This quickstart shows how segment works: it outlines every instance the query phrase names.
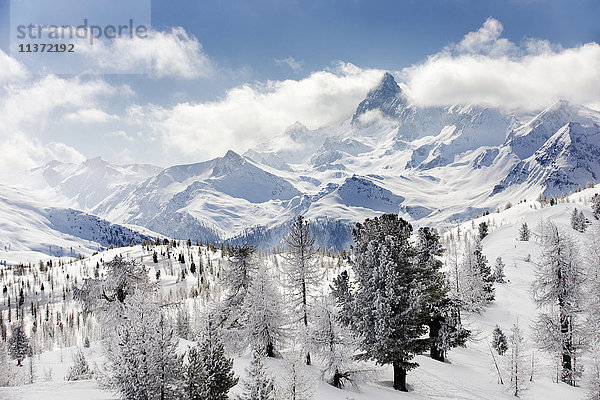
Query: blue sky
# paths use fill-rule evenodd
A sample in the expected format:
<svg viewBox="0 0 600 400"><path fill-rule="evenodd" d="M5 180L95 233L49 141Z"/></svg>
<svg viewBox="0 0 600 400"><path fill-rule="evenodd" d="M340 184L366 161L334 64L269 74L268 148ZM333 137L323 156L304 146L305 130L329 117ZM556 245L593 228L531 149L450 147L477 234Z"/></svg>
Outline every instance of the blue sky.
<svg viewBox="0 0 600 400"><path fill-rule="evenodd" d="M178 1L156 0L105 1L79 0L17 0L21 18L36 23L80 23L83 17L105 25L115 18L143 19L151 11L152 31L144 40L119 40L94 43L76 42L75 54L47 54L42 58L10 52L10 1L0 0L0 152L13 155L0 161L14 168L29 168L54 158L73 162L99 155L115 163L145 162L163 165L199 161L222 155L229 148L242 152L281 133L288 126L298 120L311 128L343 122L386 71L392 71L412 103L421 106L467 103L527 112L537 112L560 98L600 109L600 23L600 2L596 0L546 1L540 0L326 1L227 0L215 1ZM71 74L56 74L68 68Z"/></svg>
<svg viewBox="0 0 600 400"><path fill-rule="evenodd" d="M274 64L273 59L292 57L305 63L304 72L322 68L335 60L343 60L361 67L396 69L416 63L451 42L459 41L465 33L477 29L490 15L504 24L505 37L517 43L524 37L544 38L567 47L600 39L600 1L489 0L471 1L462 0L400 1L337 0L283 1L272 0L246 1L242 0L222 1L176 1L160 0L152 2L152 22L157 28L182 25L196 36L209 54L224 65L236 68L243 66L251 68L253 77L260 79L275 79L290 76L290 71Z"/></svg>

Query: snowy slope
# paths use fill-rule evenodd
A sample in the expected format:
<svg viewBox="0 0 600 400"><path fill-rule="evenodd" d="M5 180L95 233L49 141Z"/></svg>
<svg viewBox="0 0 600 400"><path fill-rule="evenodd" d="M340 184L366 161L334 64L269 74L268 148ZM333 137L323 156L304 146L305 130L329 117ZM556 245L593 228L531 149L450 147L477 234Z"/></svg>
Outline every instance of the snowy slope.
<svg viewBox="0 0 600 400"><path fill-rule="evenodd" d="M560 400L564 399L583 400L586 395L586 383L577 389L551 380L554 374L549 355L535 349L530 328L538 310L531 299L530 288L534 275L535 262L527 261L528 256L535 261L542 250L535 240L524 242L517 240L519 227L525 221L534 232L540 221L550 219L583 244L586 236L572 229L569 222L570 213L576 207L592 220L589 200L600 188L591 188L574 194L557 205L543 207L539 202L531 201L519 203L508 209L450 227L442 236L447 240L451 232L455 238L460 229L462 237L472 237L477 234L477 227L480 222L488 222L491 231L483 241L483 252L491 264L499 256L505 261L506 284L495 284L496 300L481 314L463 315L464 321L474 333L466 348L454 349L448 353L448 362L440 363L420 355L416 359L420 366L408 374L410 393L400 393L391 388L392 372L389 366L379 368L380 374L357 390L351 389L345 390L335 389L320 379L321 361L317 358L309 370L314 380L314 400L427 399L485 399L490 400L514 398L505 385L499 385L488 347L493 327L498 325L506 332L518 321L524 336L524 350L528 356L535 351L535 368L532 381L527 383L519 398L526 399ZM35 359L38 376L35 384L12 388L0 388L0 398L15 399L36 399L44 392L44 398L69 400L78 398L111 399L110 393L103 392L95 381L67 382L63 379L72 362L70 354L77 348L68 348L46 352ZM162 271L161 285L162 293L170 296L177 293L186 293L197 284L196 276L189 274L182 282L177 278L180 268L189 268L189 253L198 261L198 254L202 254L203 264L222 265L226 263L218 250L214 252L194 246L182 251L186 256L186 264L180 264L160 255L158 265L151 261L151 252L136 246L110 250L52 271L58 286L68 281L64 276L71 273L71 279L78 279L101 259L107 260L119 253L129 259L138 259L150 266L152 277L157 269ZM99 343L92 343L91 348L83 350L90 361L101 365L102 359ZM265 361L270 373L280 380L284 362L280 358ZM339 267L325 256L319 263L327 268L326 278L330 281L339 271ZM249 361L249 355L235 358L234 368L237 376L243 376ZM194 303L193 310L204 301L201 297L187 300ZM51 381L43 382L43 374L52 368ZM501 357L495 356L500 359L503 377L507 381L509 371L503 366ZM272 256L264 260L274 269ZM279 264L284 265L285 259L277 254ZM219 291L218 280L214 280L214 291ZM235 387L230 394L239 393L239 387ZM446 263L451 263L450 256L447 251ZM174 247L173 255L183 250ZM158 253L163 253L167 247L160 247ZM63 287L57 286L55 290L60 293ZM61 304L56 304L55 310L61 309ZM182 341L182 346L189 342Z"/></svg>
<svg viewBox="0 0 600 400"><path fill-rule="evenodd" d="M87 255L112 245L129 245L132 241L138 243L150 237L155 238L157 234L142 228L121 226L80 211L66 208L46 207L33 199L32 194L24 190L0 184L0 260L11 263L24 262L36 262L50 255L57 257L76 257L81 254Z"/></svg>

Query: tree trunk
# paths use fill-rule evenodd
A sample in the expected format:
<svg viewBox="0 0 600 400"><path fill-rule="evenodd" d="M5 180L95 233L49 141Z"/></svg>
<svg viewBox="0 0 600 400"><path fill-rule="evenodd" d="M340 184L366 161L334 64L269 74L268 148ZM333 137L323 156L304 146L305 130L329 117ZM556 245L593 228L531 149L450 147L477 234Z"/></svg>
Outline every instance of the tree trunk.
<svg viewBox="0 0 600 400"><path fill-rule="evenodd" d="M441 327L441 322L442 322L441 318L437 317L430 322L429 327L430 349L430 357L435 360L442 362L446 361L445 360L445 355L443 350L439 349L437 345L437 341Z"/></svg>
<svg viewBox="0 0 600 400"><path fill-rule="evenodd" d="M267 357L271 357L271 358L275 357L274 348L274 346L272 342L268 342L266 348Z"/></svg>
<svg viewBox="0 0 600 400"><path fill-rule="evenodd" d="M393 363L394 380L393 385L394 389L406 392L408 392L406 385L406 377L407 373L406 369L402 368L400 364L396 362Z"/></svg>
<svg viewBox="0 0 600 400"><path fill-rule="evenodd" d="M561 380L566 383L570 385L574 385L573 380L572 349L573 351L572 338L572 334L570 324L570 317L562 314L562 311L560 316L561 322L561 333L563 336L563 341L562 358L561 363L562 369Z"/></svg>

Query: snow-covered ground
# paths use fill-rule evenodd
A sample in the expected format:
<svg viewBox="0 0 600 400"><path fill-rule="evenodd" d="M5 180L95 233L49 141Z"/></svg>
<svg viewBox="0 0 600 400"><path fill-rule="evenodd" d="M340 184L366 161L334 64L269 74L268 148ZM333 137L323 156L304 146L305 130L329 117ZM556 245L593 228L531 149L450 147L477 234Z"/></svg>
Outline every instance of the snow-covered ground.
<svg viewBox="0 0 600 400"><path fill-rule="evenodd" d="M392 371L390 366L379 367L380 374L371 382L365 383L358 389L339 390L320 379L319 359L308 370L315 380L315 399L347 400L388 399L505 399L514 398L505 385L499 385L488 345L493 328L498 325L508 334L513 324L518 323L523 332L525 353L534 363L532 382L527 382L521 398L527 399L584 399L586 395L585 382L577 388L552 381L556 374L549 355L537 350L530 333L537 310L531 298L530 288L534 275L535 262L542 250L533 237L529 242L517 241L518 232L525 221L534 233L540 221L550 219L584 245L589 235L575 231L570 225L570 216L575 207L583 211L589 221L593 220L588 201L600 188L591 188L573 194L556 205L543 207L537 202L522 202L498 213L493 213L445 230L443 236L446 241L450 234L475 235L479 222L487 222L491 232L482 241L484 253L491 265L501 256L505 264L506 283L495 284L496 300L481 314L463 315L464 323L475 333L466 347L451 350L445 363L435 361L422 354L415 359L421 365L408 374L409 393L402 393L392 389ZM188 296L194 288L201 291L199 298L187 300L194 310L206 303L206 297L217 296L220 290L218 277L227 263L219 249L183 245L172 249L170 257L166 257L167 246L156 246L159 262L153 264L152 253L138 245L108 250L79 261L64 259L65 264L50 269L55 285L51 291L47 280L45 295L40 291L39 281L32 274L24 277L31 285L25 304L32 300L52 303L52 310L77 310L78 304L68 299L63 303L63 289L92 274L97 262L111 259L118 254L130 259L139 260L150 267L150 274L154 279L157 269L161 271L161 291L166 298L177 300ZM67 382L65 377L72 362L72 353L82 345L83 338L79 336L73 346L44 352L34 357L35 384L0 389L0 399L112 399L112 395L100 389L96 381ZM184 254L188 271L191 257L197 265L202 261L203 268L209 268L207 286L202 286L195 275L188 273L183 281L180 276L181 265L176 258L180 253ZM90 364L102 365L101 343L93 340L91 347L83 349ZM335 259L321 255L329 281L340 271ZM235 357L234 367L237 376L243 376L250 356ZM270 359L265 362L275 377L280 376L284 361L280 359ZM8 293L15 302L15 278L8 270L4 282L8 287ZM279 255L262 255L272 268L276 257L279 264L286 262ZM502 369L503 380L508 380L508 371ZM20 372L27 375L27 360ZM6 315L6 293L2 312ZM239 392L236 386L230 394ZM22 253L26 258L32 254Z"/></svg>

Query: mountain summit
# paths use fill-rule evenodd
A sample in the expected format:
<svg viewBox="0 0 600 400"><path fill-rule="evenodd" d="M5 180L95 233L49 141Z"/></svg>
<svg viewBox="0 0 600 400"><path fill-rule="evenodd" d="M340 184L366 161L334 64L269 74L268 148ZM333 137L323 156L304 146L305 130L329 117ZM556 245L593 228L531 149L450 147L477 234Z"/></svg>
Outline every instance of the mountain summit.
<svg viewBox="0 0 600 400"><path fill-rule="evenodd" d="M373 89L368 93L366 98L359 104L352 119L353 123L357 122L361 115L368 111L374 110L378 110L387 117L397 117L397 109L399 105L405 104L404 94L392 75L388 72L386 72L378 86Z"/></svg>

